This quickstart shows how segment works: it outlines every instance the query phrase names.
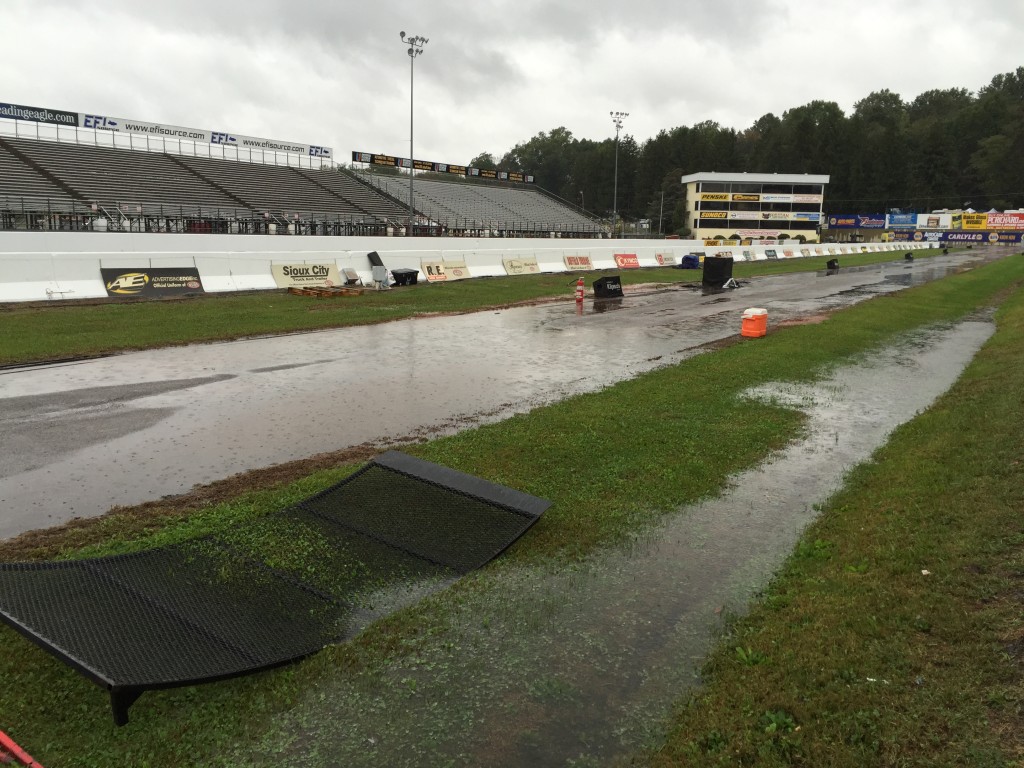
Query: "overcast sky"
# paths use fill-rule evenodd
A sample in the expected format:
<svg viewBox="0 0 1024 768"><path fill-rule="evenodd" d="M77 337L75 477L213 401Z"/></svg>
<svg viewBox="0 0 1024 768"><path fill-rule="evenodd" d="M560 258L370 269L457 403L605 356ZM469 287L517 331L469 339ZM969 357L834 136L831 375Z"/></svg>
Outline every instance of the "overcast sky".
<svg viewBox="0 0 1024 768"><path fill-rule="evenodd" d="M975 92L997 75L1024 65L1024 1L1016 0L964 3L951 0L678 0L556 2L537 0L292 0L182 0L146 1L0 0L0 101L331 146L342 161L354 150L409 156L410 61L398 32L427 36L424 53L415 60L415 154L418 159L463 164L483 151L499 155L536 134L563 125L576 137L599 140L615 135L609 111L628 111L623 131L642 142L664 129L710 120L742 130L759 117L820 99L835 101L847 112L868 93L888 87L908 101L929 89L963 87Z"/></svg>

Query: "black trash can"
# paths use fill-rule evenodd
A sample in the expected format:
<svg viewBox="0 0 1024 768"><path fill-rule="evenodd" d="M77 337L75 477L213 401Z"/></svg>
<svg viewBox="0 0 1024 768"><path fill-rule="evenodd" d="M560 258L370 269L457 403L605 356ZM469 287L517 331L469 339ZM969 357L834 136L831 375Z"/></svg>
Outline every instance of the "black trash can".
<svg viewBox="0 0 1024 768"><path fill-rule="evenodd" d="M403 286L416 285L418 277L419 271L415 269L399 268L391 270L396 286Z"/></svg>
<svg viewBox="0 0 1024 768"><path fill-rule="evenodd" d="M907 252L904 257L905 261L912 262L914 259L912 252Z"/></svg>
<svg viewBox="0 0 1024 768"><path fill-rule="evenodd" d="M705 257L703 264L703 276L702 283L704 287L719 288L723 287L732 277L733 263L733 257L716 256L714 257Z"/></svg>
<svg viewBox="0 0 1024 768"><path fill-rule="evenodd" d="M612 275L599 278L592 283L595 298L622 298L623 294L620 276L616 275Z"/></svg>
<svg viewBox="0 0 1024 768"><path fill-rule="evenodd" d="M826 266L828 270L835 270L839 268L839 263L838 259L829 259Z"/></svg>

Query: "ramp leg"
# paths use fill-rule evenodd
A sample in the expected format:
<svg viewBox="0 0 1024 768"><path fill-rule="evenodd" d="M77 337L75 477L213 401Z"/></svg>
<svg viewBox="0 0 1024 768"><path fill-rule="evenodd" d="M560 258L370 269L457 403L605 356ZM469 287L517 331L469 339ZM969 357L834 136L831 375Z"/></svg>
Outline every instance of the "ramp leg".
<svg viewBox="0 0 1024 768"><path fill-rule="evenodd" d="M126 725L129 721L128 714L128 710L133 703L142 695L145 689L130 687L125 688L114 688L110 690L111 705L115 724L120 727Z"/></svg>

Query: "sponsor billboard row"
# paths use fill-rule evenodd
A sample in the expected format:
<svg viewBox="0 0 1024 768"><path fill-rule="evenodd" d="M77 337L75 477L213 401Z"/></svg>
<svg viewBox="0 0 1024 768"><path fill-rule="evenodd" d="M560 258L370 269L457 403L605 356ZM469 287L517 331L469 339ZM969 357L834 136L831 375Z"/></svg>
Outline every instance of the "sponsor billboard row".
<svg viewBox="0 0 1024 768"><path fill-rule="evenodd" d="M365 164L404 168L412 168L416 170L457 175L476 178L482 178L531 184L535 182L535 177L531 174L514 171L483 169L452 164L398 157L384 154L356 151L352 151L352 162Z"/></svg>
<svg viewBox="0 0 1024 768"><path fill-rule="evenodd" d="M1006 213L922 214L832 214L827 217L828 229L882 229L923 231L924 230L954 230L959 229L973 231L1014 230L1024 230L1024 213L1010 212Z"/></svg>
<svg viewBox="0 0 1024 768"><path fill-rule="evenodd" d="M0 118L19 120L121 133L158 136L162 138L181 139L246 149L269 150L332 159L334 151L330 147L254 137L230 132L146 122L132 119L102 115L72 112L0 102Z"/></svg>

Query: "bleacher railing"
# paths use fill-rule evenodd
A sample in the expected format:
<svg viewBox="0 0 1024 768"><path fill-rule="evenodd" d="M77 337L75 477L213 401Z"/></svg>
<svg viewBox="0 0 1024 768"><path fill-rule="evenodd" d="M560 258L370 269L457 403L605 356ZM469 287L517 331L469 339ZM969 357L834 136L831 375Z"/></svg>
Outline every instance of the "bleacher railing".
<svg viewBox="0 0 1024 768"><path fill-rule="evenodd" d="M95 203L50 198L0 196L0 230L41 231L82 231L228 234L357 235L396 236L405 234L405 222L370 216L361 217L335 213L310 211L260 211L245 209L179 205L133 201ZM418 236L479 237L523 237L592 238L606 236L598 223L590 225L561 222L544 222L516 219L478 219L467 217L430 218L418 215L412 233Z"/></svg>
<svg viewBox="0 0 1024 768"><path fill-rule="evenodd" d="M0 136L85 145L90 146L162 153L271 165L277 165L317 169L334 167L334 162L328 159L272 150L199 142L187 139L114 132L106 130L75 127L0 118Z"/></svg>

